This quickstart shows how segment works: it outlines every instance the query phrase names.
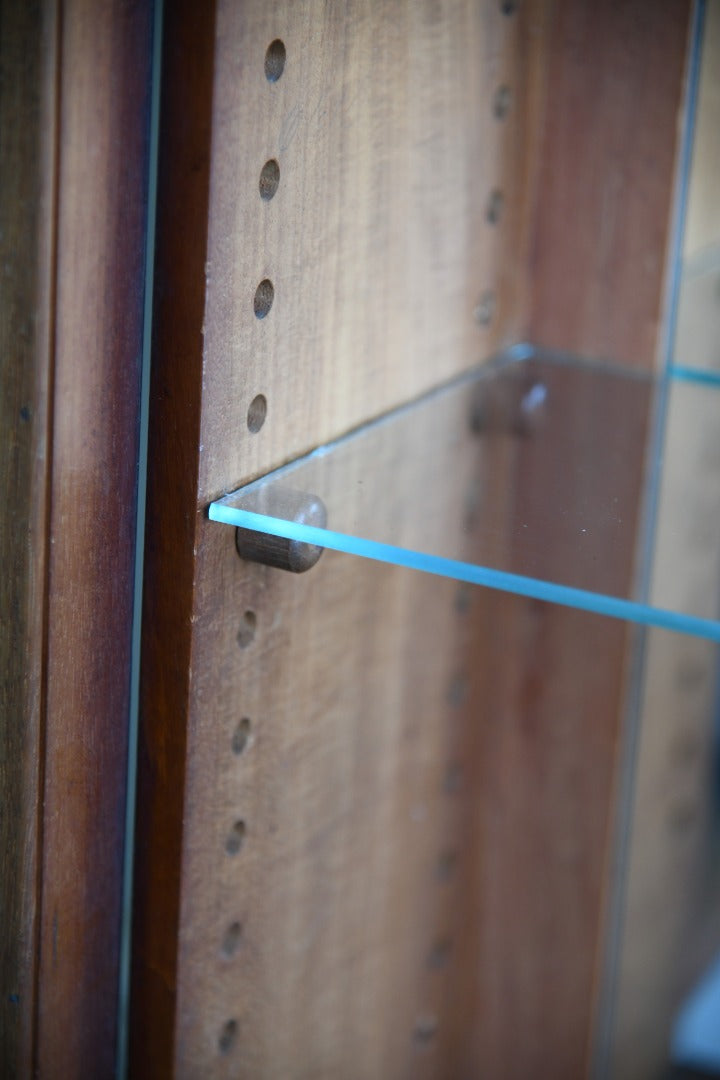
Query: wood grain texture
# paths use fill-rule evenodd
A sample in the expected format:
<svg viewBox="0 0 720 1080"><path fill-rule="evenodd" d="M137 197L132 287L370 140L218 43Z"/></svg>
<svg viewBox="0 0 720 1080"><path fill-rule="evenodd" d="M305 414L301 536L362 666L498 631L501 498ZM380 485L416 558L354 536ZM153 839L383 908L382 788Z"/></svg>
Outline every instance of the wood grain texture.
<svg viewBox="0 0 720 1080"><path fill-rule="evenodd" d="M188 734L175 1068L178 1075L257 1076L436 1076L585 1074L588 1059L612 806L611 794L624 679L625 627L620 623L327 554L301 579L238 561L231 531L204 521L197 537L198 577ZM457 426L433 443L432 466L426 469L422 428L398 445L389 424L371 467L384 475L403 454L403 483L395 502L377 503L391 515L398 544L409 543L401 501L434 492L427 541L433 550L448 527L463 531L468 559L488 517L498 521L498 545L527 525L538 534L544 573L567 568L568 553L543 502L534 517L521 488L551 483L559 455L551 434L542 446L520 435L491 439L481 459L465 453ZM600 424L612 414L633 446L648 398L640 384L636 398L576 402L578 427ZM633 574L634 534L631 528L598 586L621 590ZM337 474L326 498L340 519L349 520L364 494ZM578 468L593 491L606 471L589 435ZM624 468L630 506L641 478ZM564 493L566 509L586 495L584 484ZM479 498L472 525L467 507Z"/></svg>
<svg viewBox="0 0 720 1080"><path fill-rule="evenodd" d="M592 1074L595 995L604 964L604 922L608 866L613 839L615 786L632 636L624 622L581 614L558 605L497 601L486 646L489 679L483 706L498 719L483 732L479 789L483 803L478 880L479 965L476 1015L487 1019L471 1029L475 1070L511 1077L542 1075L573 1078ZM623 385L612 379L584 379L562 369L544 380L550 409L541 440L522 438L498 482L508 487L507 527L501 543L511 549L520 545L524 529L534 538L534 572L542 579L570 581L583 569L583 536L565 534L563 516L587 512L587 532L595 545L598 576L591 581L593 590L615 596L632 594L637 523L632 513L639 504L644 478L643 444L651 401L645 381ZM609 505L616 496L626 528L604 535L605 520L587 507L604 491ZM617 441L610 452L606 432L611 424Z"/></svg>
<svg viewBox="0 0 720 1080"><path fill-rule="evenodd" d="M54 158L53 112L55 67L53 5L28 4L4 2L0 6L0 156L3 166L0 200L0 486L3 510L0 519L0 785L2 796L0 824L0 1073L7 1078L29 1076L32 1068L37 910L38 804L42 750L41 736L47 444L46 440L51 284L52 197Z"/></svg>
<svg viewBox="0 0 720 1080"><path fill-rule="evenodd" d="M117 997L128 724L142 328L147 135L151 20L147 4L76 2L63 5L59 25L58 138L51 456L49 463L49 529L41 879L37 1002L36 1069L41 1076L112 1076L116 1049Z"/></svg>
<svg viewBox="0 0 720 1080"><path fill-rule="evenodd" d="M136 908L135 1069L167 1072L173 1065L177 948L192 927L180 919L180 844L193 843L194 828L183 799L190 651L202 641L194 630L195 510L204 488L229 486L278 457L286 457L366 415L369 384L395 386L377 396L375 412L436 379L431 362L450 372L477 359L426 347L426 327L412 329L412 340L424 357L417 376L407 377L419 358L398 336L386 308L397 268L402 331L409 321L408 291L399 278L413 271L418 246L442 238L440 225L450 219L455 239L466 223L455 216L469 195L468 155L480 160L473 126L467 150L456 127L446 125L447 110L465 106L465 80L477 79L485 66L468 62L456 67L454 49L489 48L467 8L454 4L451 19L435 22L432 6L398 6L396 27L361 9L342 17L318 6L309 11L280 5L224 5L214 28L212 16L178 8L167 14L164 78L164 126L160 201L150 498L154 511L149 524L142 746L140 765L140 828ZM272 311L261 324L253 315L253 296L271 240L285 260ZM432 106L408 56L421 58L423 74L435 69L434 28L443 32L442 53L448 99ZM483 336L471 319L476 296L464 287L464 266L445 283L440 262L431 283L465 309L466 334ZM426 200L440 218L430 240L421 229L408 232L401 206L415 186L418 214ZM244 425L249 399L270 385L269 420L253 446ZM282 33L289 56L281 81L269 85L263 71L265 50ZM275 153L280 163L280 187L274 200L264 205L257 190L261 166ZM394 90L372 93L378 58ZM196 469L201 403L203 428L199 440L204 465ZM253 387L253 363L269 370ZM348 233L341 252L329 239ZM167 640L173 640L173 659L168 667ZM485 243L492 242L493 230L484 224ZM274 336L260 347L262 329ZM184 517L168 529L180 506ZM414 19L412 41L403 37ZM333 363L339 386L331 389ZM428 288L416 274L414 288Z"/></svg>
<svg viewBox="0 0 720 1080"><path fill-rule="evenodd" d="M499 271L501 244L512 241L514 193L523 169L502 169L506 134L518 124L518 114L495 115L494 94L509 81L518 20L503 16L495 4L472 4L461 0L335 5L316 2L297 7L283 3L218 5L205 322L206 365L200 486L201 496L213 496L379 414L485 358L512 327L512 309L503 308ZM266 48L277 37L285 43L286 61L281 79L270 84L263 73ZM278 161L280 186L270 202L259 199L259 174L266 160ZM258 435L249 434L245 418L251 401L260 392L268 398L267 420ZM253 295L263 279L274 284L274 304L264 319L253 317ZM488 290L496 294L496 309L487 328L474 322L473 310ZM503 191L499 224L488 224L488 206L494 189Z"/></svg>
<svg viewBox="0 0 720 1080"><path fill-rule="evenodd" d="M527 180L535 202L527 239L526 334L534 343L650 369L655 365L664 317L663 292L671 230L675 164L683 120L685 71L691 4L603 4L559 2L551 6L550 29L543 37L545 76L536 150L528 161ZM640 913L643 930L639 951L630 948L623 984L615 1062L629 1076L644 1074L640 1061L661 1063L659 1018L672 991L658 958L667 952L660 921L652 928ZM597 805L613 803L626 749L621 714L624 689L617 672L630 661L619 638L610 636L596 654L605 674L599 685L603 703L596 716L605 727L605 741L597 762L596 780L603 776L606 787L593 790ZM640 409L634 423L635 440L627 445L628 483L635 483L640 506L642 462L647 435L647 411ZM554 616L568 627L567 640L559 633L557 663L570 656L576 643L570 628L573 616L558 612ZM602 986L605 947L601 908L599 912L597 986ZM568 402L568 423L584 414L580 402ZM532 476L534 462L527 462L517 480L520 488ZM608 876L604 885L606 903L619 883ZM675 666L668 661L674 639L668 634L665 675ZM645 791L653 767L650 758L643 766ZM611 835L606 833L608 874L612 865ZM632 871L634 881L642 879L643 859ZM594 858L588 855L584 872L593 875ZM645 968L635 962L640 954L652 959ZM612 409L604 415L616 430ZM542 482L552 489L552 470ZM583 738L575 746L581 762ZM645 1018L645 1030L637 1022L638 1014ZM682 919L678 909L669 919Z"/></svg>
<svg viewBox="0 0 720 1080"><path fill-rule="evenodd" d="M12 165L3 171L3 396L3 589L1 748L3 801L1 1071L4 1076L111 1076L114 1070L125 785L140 360L141 355L150 25L146 5L71 3L63 6L7 4L2 9L2 157Z"/></svg>
<svg viewBox="0 0 720 1080"><path fill-rule="evenodd" d="M717 647L711 643L652 630L647 636L645 669L637 720L637 752L633 804L627 825L630 847L617 978L612 1064L614 1076L620 1078L657 1073L665 1064L672 1026L685 996L706 970L720 946L720 883L718 879L715 720ZM663 452L665 463L660 487L652 588L652 600L661 606L685 607L715 618L719 588L717 557L717 524L720 519L720 453L715 396L705 386L678 384L669 397ZM704 16L700 80L687 206L674 354L675 362L701 369L719 368L718 255L720 200L716 181L720 162L720 7L707 5Z"/></svg>
<svg viewBox="0 0 720 1080"><path fill-rule="evenodd" d="M528 313L528 336L534 343L647 368L654 365L662 308L662 292L671 213L675 162L691 4L674 0L597 3L560 0L554 7L553 28L547 58L547 86L537 183L537 203L530 249L532 292Z"/></svg>
<svg viewBox="0 0 720 1080"><path fill-rule="evenodd" d="M472 805L460 798L455 773L472 759L463 746L474 732L462 709L464 672L455 670L455 650L437 650L437 639L452 640L467 620L455 610L456 585L329 556L300 579L241 564L233 548L233 534L204 525L199 553L208 595L200 597L188 757L176 1044L176 1074L188 1077L201 1070L217 1076L436 1074L438 1063L462 1056L459 1023L443 990L454 985L448 952L463 954L464 891L472 873ZM233 753L233 735L244 717L250 722L250 737L242 754ZM238 821L245 823L241 849L233 854L233 831ZM247 641L248 610L257 618L253 640ZM219 608L215 601L219 584L228 602ZM322 678L315 674L318 654L322 655Z"/></svg>
<svg viewBox="0 0 720 1080"><path fill-rule="evenodd" d="M220 3L211 17L183 7L168 13L162 155L144 660L134 992L134 1076L391 1076L540 1075L575 1078L587 1070L599 967L626 645L623 626L456 587L327 554L300 579L239 562L231 530L206 521L211 498L468 368L526 330L576 351L652 365L659 315L688 6L661 5L649 67L622 61L623 90L597 110L597 73L615 68L617 33L630 30L632 58L644 45L646 6L528 3L509 16L493 3L330 5ZM528 448L499 458L490 486L510 541L522 484L551 484L555 461L536 462ZM609 290L623 310L603 339L606 296L597 287L637 251L653 261L637 299ZM628 214L635 230L607 233L604 194L613 190L618 153L629 155ZM621 149L592 158L600 178L590 192L576 114L554 108L567 91L602 145ZM638 492L644 455L645 412L629 408L625 481ZM451 461L439 497L447 522L464 522L465 476ZM580 432L618 419L608 402L565 403ZM565 200L585 212L598 247L565 231ZM285 43L285 68L276 82L264 78L265 50L278 37ZM610 566L624 583L633 575L633 530ZM266 397L268 418L257 433L247 429L248 407L258 393ZM273 199L260 198L260 171L272 159L281 176ZM253 312L255 290L266 279L274 283L273 305L261 320ZM661 112L643 87L656 74L671 109ZM489 289L497 301L487 326L475 322L475 309ZM650 204L639 177L650 161L660 174ZM504 194L500 222L487 220L494 191ZM628 133L634 123L645 132L638 157ZM548 558L565 559L546 529ZM393 468L392 455L376 463L379 476ZM627 99L639 102L632 123L625 115ZM554 318L542 299L551 290Z"/></svg>
<svg viewBox="0 0 720 1080"><path fill-rule="evenodd" d="M185 762L195 582L196 511L200 421L213 62L215 28L213 7L189 2L165 9L161 96L163 112L160 134L148 483L141 695L141 726L138 759L138 813L133 920L132 1024L130 1053L131 1076L172 1076L181 890Z"/></svg>

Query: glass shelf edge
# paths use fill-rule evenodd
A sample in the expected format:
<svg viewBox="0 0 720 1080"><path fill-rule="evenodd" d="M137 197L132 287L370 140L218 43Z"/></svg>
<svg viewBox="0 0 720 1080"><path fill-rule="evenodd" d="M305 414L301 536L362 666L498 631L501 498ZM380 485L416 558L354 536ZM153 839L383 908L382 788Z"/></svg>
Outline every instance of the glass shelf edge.
<svg viewBox="0 0 720 1080"><path fill-rule="evenodd" d="M720 643L720 622L564 585L430 554L268 516L224 505L222 500L217 500L208 507L208 517L213 521L403 567L542 601L643 625L691 635Z"/></svg>
<svg viewBox="0 0 720 1080"><path fill-rule="evenodd" d="M720 389L720 372L712 370L673 364L668 367L667 373L671 380L715 387Z"/></svg>

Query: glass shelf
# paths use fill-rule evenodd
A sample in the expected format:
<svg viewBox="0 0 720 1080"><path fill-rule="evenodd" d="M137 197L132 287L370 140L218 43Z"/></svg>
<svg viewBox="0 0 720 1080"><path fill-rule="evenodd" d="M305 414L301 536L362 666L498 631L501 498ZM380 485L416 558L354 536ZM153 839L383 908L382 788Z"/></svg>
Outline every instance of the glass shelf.
<svg viewBox="0 0 720 1080"><path fill-rule="evenodd" d="M261 535L362 556L566 606L720 641L718 614L718 527L720 516L720 380L717 375L677 366L662 378L517 346L479 369L210 504L209 518L246 530L241 536Z"/></svg>

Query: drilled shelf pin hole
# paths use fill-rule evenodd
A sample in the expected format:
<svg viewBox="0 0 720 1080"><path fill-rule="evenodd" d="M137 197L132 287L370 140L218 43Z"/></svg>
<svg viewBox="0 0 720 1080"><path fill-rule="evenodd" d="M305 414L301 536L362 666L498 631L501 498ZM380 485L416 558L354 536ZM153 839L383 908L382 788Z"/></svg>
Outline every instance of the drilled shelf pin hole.
<svg viewBox="0 0 720 1080"><path fill-rule="evenodd" d="M247 425L248 429L251 434L257 434L264 425L267 414L267 401L264 395L258 394L252 401L248 409L247 418Z"/></svg>
<svg viewBox="0 0 720 1080"><path fill-rule="evenodd" d="M476 323L481 326L487 326L491 323L495 309L495 298L494 294L491 290L487 290L482 294L474 311L474 318Z"/></svg>
<svg viewBox="0 0 720 1080"><path fill-rule="evenodd" d="M284 70L286 59L286 49L283 41L279 39L275 39L268 47L265 56L264 67L265 75L268 81L272 83L277 82L281 77Z"/></svg>
<svg viewBox="0 0 720 1080"><path fill-rule="evenodd" d="M466 614L469 610L471 606L471 591L470 586L462 581L458 587L455 599L455 609L458 614Z"/></svg>
<svg viewBox="0 0 720 1080"><path fill-rule="evenodd" d="M449 684L447 692L447 703L454 708L459 708L467 701L469 689L468 679L464 673L460 672L453 676Z"/></svg>
<svg viewBox="0 0 720 1080"><path fill-rule="evenodd" d="M435 871L437 880L442 883L448 883L453 877L457 867L458 857L457 852L450 850L442 851L437 860Z"/></svg>
<svg viewBox="0 0 720 1080"><path fill-rule="evenodd" d="M507 85L501 85L496 90L493 101L493 113L496 119L501 120L506 118L510 110L512 99L512 93L510 89Z"/></svg>
<svg viewBox="0 0 720 1080"><path fill-rule="evenodd" d="M238 723L232 736L231 743L232 753L240 757L248 748L251 740L251 722L249 718L243 717Z"/></svg>
<svg viewBox="0 0 720 1080"><path fill-rule="evenodd" d="M228 855L236 855L241 849L245 840L246 830L245 821L239 820L233 826L226 839L225 848Z"/></svg>
<svg viewBox="0 0 720 1080"><path fill-rule="evenodd" d="M238 1024L236 1020L231 1019L224 1024L218 1040L218 1048L221 1054L228 1054L236 1042L238 1031Z"/></svg>
<svg viewBox="0 0 720 1080"><path fill-rule="evenodd" d="M501 218L504 204L504 197L502 192L498 189L493 189L490 194L486 209L486 220L489 224L494 225L498 224Z"/></svg>
<svg viewBox="0 0 720 1080"><path fill-rule="evenodd" d="M415 1023L413 1034L413 1040L417 1045L426 1046L432 1042L437 1034L438 1022L436 1017L429 1015L418 1017Z"/></svg>
<svg viewBox="0 0 720 1080"><path fill-rule="evenodd" d="M254 298L253 305L254 314L259 319L264 319L268 314L272 307L274 299L274 287L272 283L269 279L263 279L257 287Z"/></svg>
<svg viewBox="0 0 720 1080"><path fill-rule="evenodd" d="M429 952L427 958L427 965L430 970L443 970L448 965L452 951L452 941L448 938L441 938L434 943Z"/></svg>
<svg viewBox="0 0 720 1080"><path fill-rule="evenodd" d="M237 642L241 648L246 648L251 644L255 636L257 622L257 618L254 611L248 610L244 613L237 635Z"/></svg>
<svg viewBox="0 0 720 1080"><path fill-rule="evenodd" d="M456 763L450 763L446 769L444 783L444 792L447 794L455 794L460 790L462 777L462 771L460 765Z"/></svg>
<svg viewBox="0 0 720 1080"><path fill-rule="evenodd" d="M261 171L259 182L259 191L261 198L265 201L270 201L276 193L279 185L280 177L280 170L278 162L273 159L266 161Z"/></svg>
<svg viewBox="0 0 720 1080"><path fill-rule="evenodd" d="M234 921L227 929L223 938L222 947L222 951L225 956L229 957L233 956L239 947L242 936L242 926L240 922Z"/></svg>

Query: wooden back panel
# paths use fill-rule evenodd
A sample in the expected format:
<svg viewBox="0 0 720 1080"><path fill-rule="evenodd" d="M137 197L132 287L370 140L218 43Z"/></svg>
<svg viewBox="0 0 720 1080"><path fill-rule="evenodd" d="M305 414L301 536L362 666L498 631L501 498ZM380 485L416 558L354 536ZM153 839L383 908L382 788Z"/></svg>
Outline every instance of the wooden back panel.
<svg viewBox="0 0 720 1080"><path fill-rule="evenodd" d="M499 344L530 334L542 342L652 366L659 316L689 6L684 4L632 5L411 3L343 7L218 3L214 17L180 6L167 15L160 203L137 877L133 1061L137 1075L474 1075L481 1068L522 1076L543 1064L557 1076L578 1076L586 1066L602 939L602 893L608 854L625 650L621 625L466 590L329 555L304 579L241 564L230 532L205 520L208 499L472 366ZM275 82L265 78L266 50L278 38L284 45L285 67ZM275 160L281 179L272 200L260 198L260 170ZM499 461L496 493L512 516L512 472ZM273 284L272 308L257 318L255 292L266 280ZM624 268L641 260L643 279L629 302ZM644 415L627 477L639 476L644 454ZM267 416L258 427L251 403L264 396Z"/></svg>

